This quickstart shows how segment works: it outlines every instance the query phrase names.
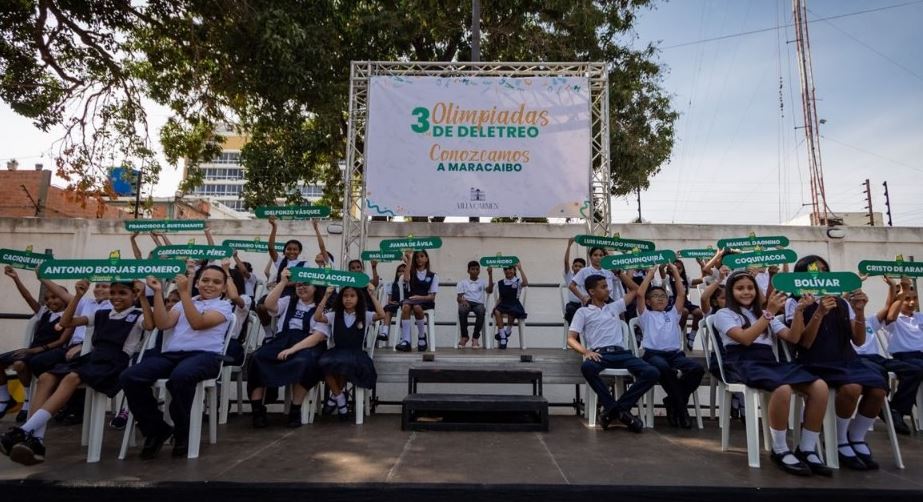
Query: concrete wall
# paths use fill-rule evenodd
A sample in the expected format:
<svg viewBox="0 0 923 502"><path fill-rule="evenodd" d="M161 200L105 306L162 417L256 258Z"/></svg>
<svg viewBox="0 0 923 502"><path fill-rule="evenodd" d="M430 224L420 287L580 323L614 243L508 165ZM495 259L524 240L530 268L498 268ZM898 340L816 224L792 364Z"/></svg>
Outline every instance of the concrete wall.
<svg viewBox="0 0 923 502"><path fill-rule="evenodd" d="M381 239L414 235L418 236L437 235L443 237L444 248L430 252L433 268L444 282L455 282L466 275L466 261L500 252L519 256L531 283L557 283L561 281L562 259L567 238L584 231L583 225L432 223L397 223L375 222L369 228L369 248L376 248ZM847 227L844 239L830 239L821 228L781 226L738 226L631 224L613 226L613 231L627 237L655 241L659 248L672 249L707 247L722 238L747 236L750 231L760 235L786 235L799 256L813 253L826 257L834 269L854 270L861 259L892 259L898 254L923 260L923 228ZM58 258L106 258L111 250L120 250L123 257L131 257L130 241L121 221L68 219L0 218L0 248L24 249L30 243L38 253L49 247ZM530 322L555 322L560 320L560 303L557 288L530 288L526 304ZM244 239L268 236L269 224L262 220L242 221L216 220L208 223L218 241L228 238ZM296 238L304 243L306 255L313 255L318 247L307 222L279 222L279 239ZM529 345L533 347L557 347L562 343L561 328L534 328L529 328ZM9 279L1 277L5 293L0 296L0 313L26 313L29 309L14 290ZM0 351L15 348L21 343L23 322L4 320L0 332ZM454 288L443 288L437 300L437 321L452 321L456 307ZM871 278L866 286L874 308L879 308L884 300L885 287L879 278ZM260 275L269 258L264 255L242 253ZM454 328L442 327L437 330L439 345L451 345L455 338ZM205 243L203 234L171 234L174 243L184 243L194 237L198 243ZM328 248L338 255L340 235L324 235ZM38 283L31 272L19 271L25 283L37 293ZM392 279L396 263L381 264L380 271L385 280ZM146 254L154 244L144 235L139 240ZM693 260L687 260L687 269L693 275L697 269Z"/></svg>

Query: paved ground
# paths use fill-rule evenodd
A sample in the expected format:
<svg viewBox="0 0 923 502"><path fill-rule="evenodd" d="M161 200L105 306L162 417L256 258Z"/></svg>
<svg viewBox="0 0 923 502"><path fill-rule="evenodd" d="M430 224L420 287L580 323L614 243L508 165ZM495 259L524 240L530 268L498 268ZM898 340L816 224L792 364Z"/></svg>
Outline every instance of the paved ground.
<svg viewBox="0 0 923 502"><path fill-rule="evenodd" d="M721 453L717 421L706 420L705 430L678 431L659 421L655 429L636 435L620 429L606 431L586 428L581 420L572 416L552 416L550 433L401 432L398 415L377 415L369 418L365 425L343 424L325 418L296 430L284 428L282 415L275 415L273 427L256 432L249 428L249 416L232 416L229 424L220 428L218 445L204 444L199 460L171 459L167 448L156 461L140 461L136 448L124 462L116 459L121 434L107 429L101 464L85 464L85 450L79 446L80 426L50 428L48 434L48 461L30 469L0 458L0 480L58 480L79 484L119 481L135 482L204 481L306 483L415 483L540 484L755 487L876 488L923 490L923 435L900 438L906 470L895 468L887 437L881 425L868 436L883 470L873 473L837 472L833 479L791 477L775 469L764 453L762 469L751 469L746 466L745 435L741 422L733 423L731 452ZM1 425L5 429L10 424L8 416Z"/></svg>

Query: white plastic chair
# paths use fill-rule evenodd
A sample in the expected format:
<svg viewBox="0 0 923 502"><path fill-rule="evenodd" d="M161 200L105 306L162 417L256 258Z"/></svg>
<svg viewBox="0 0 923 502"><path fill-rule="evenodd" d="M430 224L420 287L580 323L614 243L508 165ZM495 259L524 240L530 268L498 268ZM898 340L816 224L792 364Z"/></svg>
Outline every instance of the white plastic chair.
<svg viewBox="0 0 923 502"><path fill-rule="evenodd" d="M519 344L521 350L527 349L525 339L526 319L518 319L513 320L512 325L517 327L518 332ZM522 286L518 292L518 297L525 310L528 286ZM493 310L499 303L499 288L496 286L493 296L493 308L487 312L493 318ZM494 321L493 330L493 334L496 335L499 329ZM490 344L490 340L484 345L489 348Z"/></svg>
<svg viewBox="0 0 923 502"><path fill-rule="evenodd" d="M697 337L701 342L706 356L705 358L706 368L709 378L709 418L714 419L716 414L717 394L717 379L711 374L711 359L709 356L710 353L711 339L707 334L707 330L705 318L699 322L699 331Z"/></svg>
<svg viewBox="0 0 923 502"><path fill-rule="evenodd" d="M31 345L38 322L37 316L34 316L29 319L23 333L23 341L21 347L26 348ZM18 373L8 367L5 371L6 376L10 378L16 378ZM26 390L31 391L31 387Z"/></svg>
<svg viewBox="0 0 923 502"><path fill-rule="evenodd" d="M588 427L596 427L598 411L598 397L588 384L584 384L586 395L585 413ZM619 369L609 368L600 372L600 377L606 377L614 379L615 387L617 390L616 398L625 391L625 378L633 376L627 369ZM633 355L637 356L636 344L633 341L633 335L630 331L628 326L624 321L620 321L623 348L630 351ZM643 395L638 404L639 414L643 419L646 415L645 409L647 397Z"/></svg>
<svg viewBox="0 0 923 502"><path fill-rule="evenodd" d="M655 392L656 385L648 391L647 402L651 404L645 408L646 415L645 420L646 427L653 428L654 424ZM704 429L701 415L697 389L692 395L697 427L699 429ZM635 317L629 323L629 330L633 335L637 329L640 329L639 318ZM642 345L637 350L637 356L642 358L644 350ZM685 340L680 331L680 347L683 347Z"/></svg>
<svg viewBox="0 0 923 502"><path fill-rule="evenodd" d="M911 424L917 432L923 431L923 384L918 389L915 401L915 406L912 410L911 415ZM879 346L880 354L887 358L892 357L888 349L889 342L886 331L882 329L876 333ZM892 382L896 381L896 375L890 372L890 377ZM888 410L890 413L890 406L887 406Z"/></svg>
<svg viewBox="0 0 923 502"><path fill-rule="evenodd" d="M713 324L713 316L709 316L706 320L706 333L711 339L709 345L710 353L715 355L718 365L720 377L718 385L721 402L719 406L719 421L721 429L721 451L727 451L729 446L730 420L730 403L733 393L743 393L745 401L745 415L747 442L748 465L753 468L760 468L759 421L761 417L763 433L764 447L768 452L771 442L768 415L768 393L745 385L741 383L728 383L725 374L722 355L720 350L721 342Z"/></svg>
<svg viewBox="0 0 923 502"><path fill-rule="evenodd" d="M218 407L217 382L221 375L224 363L222 359L217 375L213 378L200 381L196 385L190 416L187 459L193 459L198 458L200 449L202 426L202 417L206 409L204 400L208 398L209 430L209 444L217 444ZM119 457L120 461L126 457L128 445L135 425L133 414L129 413ZM166 387L167 379L159 379L153 386L158 394L165 397L164 410L165 419L169 422L169 393ZM222 355L226 354L227 348L236 327L236 319L232 316L225 334L224 344Z"/></svg>
<svg viewBox="0 0 923 502"><path fill-rule="evenodd" d="M361 426L364 422L364 417L371 414L371 389L366 389L358 386L354 386L355 423ZM375 332L367 327L364 334L363 348L374 361L374 342ZM372 333L372 344L369 343L369 334ZM319 390L316 398L320 401ZM320 389L318 384L314 389Z"/></svg>
<svg viewBox="0 0 923 502"><path fill-rule="evenodd" d="M222 425L227 424L230 407L230 392L232 380L236 381L236 415L242 415L244 390L243 379L243 365L245 365L250 354L259 347L261 327L257 314L251 311L248 315L246 342L243 346L244 354L242 366L224 365L221 372L219 415L218 423Z"/></svg>

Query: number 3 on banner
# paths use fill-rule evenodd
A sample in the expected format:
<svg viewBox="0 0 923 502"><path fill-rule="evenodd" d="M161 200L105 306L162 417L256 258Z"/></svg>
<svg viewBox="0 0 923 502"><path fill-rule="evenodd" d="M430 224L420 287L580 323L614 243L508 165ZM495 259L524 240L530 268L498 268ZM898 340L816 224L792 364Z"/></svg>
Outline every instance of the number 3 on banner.
<svg viewBox="0 0 923 502"><path fill-rule="evenodd" d="M427 132L430 126L429 121L429 110L424 107L417 107L413 109L412 114L418 118L417 123L410 126L412 130L417 133L422 133Z"/></svg>

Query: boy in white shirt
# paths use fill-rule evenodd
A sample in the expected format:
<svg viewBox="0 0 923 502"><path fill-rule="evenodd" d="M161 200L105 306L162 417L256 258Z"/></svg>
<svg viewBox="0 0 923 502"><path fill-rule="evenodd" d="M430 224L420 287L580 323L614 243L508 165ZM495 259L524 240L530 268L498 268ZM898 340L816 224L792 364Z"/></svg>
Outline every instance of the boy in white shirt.
<svg viewBox="0 0 923 502"><path fill-rule="evenodd" d="M636 291L630 290L623 298L607 304L610 292L605 277L595 275L587 278L583 286L591 298L586 306L578 309L570 325L568 346L583 355L584 359L581 370L589 385L599 397L603 410L600 418L602 429L607 429L612 419L617 419L633 432L640 433L644 429L641 420L630 412L640 398L658 382L659 371L653 366L634 356L625 346L619 315L625 311L625 303L634 300ZM634 384L616 401L606 384L598 374L608 368L627 369L635 379ZM579 340L582 334L584 343Z"/></svg>
<svg viewBox="0 0 923 502"><path fill-rule="evenodd" d="M472 344L472 348L479 348L479 342L484 324L485 314L486 295L492 293L493 287L492 269L488 268L488 282L479 277L480 267L478 261L471 261L467 263L468 278L458 281L457 288L458 316L460 329L462 334L458 346L463 349L469 341L468 330L468 316L472 311L475 315L475 321Z"/></svg>

